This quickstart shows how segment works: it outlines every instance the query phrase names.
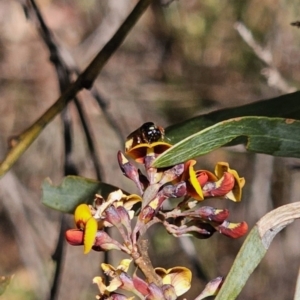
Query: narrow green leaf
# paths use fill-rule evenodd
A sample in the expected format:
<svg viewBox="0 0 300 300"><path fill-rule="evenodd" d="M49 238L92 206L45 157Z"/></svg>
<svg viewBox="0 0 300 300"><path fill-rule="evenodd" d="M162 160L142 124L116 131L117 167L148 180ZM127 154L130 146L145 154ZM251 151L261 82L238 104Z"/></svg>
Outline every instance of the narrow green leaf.
<svg viewBox="0 0 300 300"><path fill-rule="evenodd" d="M296 157L300 157L300 121L291 119L259 117L242 117L240 118L230 119L216 124L190 136L176 144L159 156L153 163L153 167L164 167L174 165L185 161L192 158L206 154L222 146L227 144L234 139L238 137L242 137L241 142L246 143L247 150L255 152L270 154L275 156Z"/></svg>
<svg viewBox="0 0 300 300"><path fill-rule="evenodd" d="M260 219L260 220L251 231L242 246L217 296L214 300L222 300L226 299L234 300L238 296L252 273L264 256L276 234L296 219L300 219L300 201L282 206L270 212Z"/></svg>
<svg viewBox="0 0 300 300"><path fill-rule="evenodd" d="M249 277L265 255L267 250L262 243L258 230L256 225L251 231L248 236L238 254L233 265L220 290L215 300L220 299L218 300L228 299L232 300L236 298L239 294L246 283Z"/></svg>
<svg viewBox="0 0 300 300"><path fill-rule="evenodd" d="M92 204L94 197L96 193L101 195L105 198L112 192L118 190L118 188L111 185L94 180L81 177L77 176L68 176L63 179L62 183L58 186L54 186L49 178L44 181L42 187L42 203L47 206L53 209L66 213L73 213L75 209L79 204L83 203Z"/></svg>
<svg viewBox="0 0 300 300"><path fill-rule="evenodd" d="M192 118L180 123L175 124L166 128L166 136L172 143L176 143L191 135L217 123L232 118L248 116L276 117L296 119L300 119L300 91L288 94L278 97L266 100L259 101L246 105L219 110Z"/></svg>

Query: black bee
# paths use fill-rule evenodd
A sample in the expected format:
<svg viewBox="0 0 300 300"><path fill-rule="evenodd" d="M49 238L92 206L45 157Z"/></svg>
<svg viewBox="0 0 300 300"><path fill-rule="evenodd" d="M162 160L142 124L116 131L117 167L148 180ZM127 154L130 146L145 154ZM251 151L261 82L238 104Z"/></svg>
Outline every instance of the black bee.
<svg viewBox="0 0 300 300"><path fill-rule="evenodd" d="M163 140L164 138L164 131L163 127L155 125L153 122L149 122L145 123L140 127L136 130L129 134L126 140L125 145L125 150L128 151L135 146L142 143L148 143L150 144L159 140Z"/></svg>

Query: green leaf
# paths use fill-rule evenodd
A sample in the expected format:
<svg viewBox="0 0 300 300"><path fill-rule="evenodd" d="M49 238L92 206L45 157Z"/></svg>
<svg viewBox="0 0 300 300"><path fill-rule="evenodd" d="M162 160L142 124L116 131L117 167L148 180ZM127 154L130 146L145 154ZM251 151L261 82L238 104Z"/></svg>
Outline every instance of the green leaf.
<svg viewBox="0 0 300 300"><path fill-rule="evenodd" d="M67 176L59 186L54 186L49 178L45 179L42 186L42 203L47 206L53 209L66 213L74 213L75 208L82 203L92 204L94 197L96 193L102 195L105 199L108 195L108 194L119 189L111 185L94 180L81 177L77 176Z"/></svg>
<svg viewBox="0 0 300 300"><path fill-rule="evenodd" d="M241 106L219 110L203 115L198 116L166 128L166 136L172 143L176 143L191 135L217 123L225 120L238 117L251 116L278 117L296 119L300 119L300 92L283 95L272 99L264 100Z"/></svg>
<svg viewBox="0 0 300 300"><path fill-rule="evenodd" d="M300 218L300 201L282 206L270 212L260 219L251 231L240 250L229 273L226 278L215 300L222 300L227 299L234 300L239 294L250 276L265 255L273 239L276 235L280 231L295 220Z"/></svg>
<svg viewBox="0 0 300 300"><path fill-rule="evenodd" d="M243 137L239 142L246 143L247 150L255 152L270 154L275 156L296 157L300 157L300 121L291 119L259 117L243 117L239 118L231 119L216 124L192 135L174 145L158 157L153 163L153 167L164 167L174 165L208 153L222 146L227 144L237 137Z"/></svg>

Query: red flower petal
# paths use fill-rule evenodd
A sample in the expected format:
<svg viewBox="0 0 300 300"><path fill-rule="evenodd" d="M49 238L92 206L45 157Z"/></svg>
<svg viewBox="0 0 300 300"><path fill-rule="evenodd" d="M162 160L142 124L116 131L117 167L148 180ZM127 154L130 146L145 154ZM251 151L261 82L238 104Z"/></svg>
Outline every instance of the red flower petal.
<svg viewBox="0 0 300 300"><path fill-rule="evenodd" d="M65 237L68 243L75 246L79 245L83 245L84 236L84 232L82 230L76 229L70 229L65 232Z"/></svg>
<svg viewBox="0 0 300 300"><path fill-rule="evenodd" d="M231 223L227 221L224 221L222 224L217 227L220 233L222 233L222 234L232 238L238 238L246 234L247 230L248 230L248 226L246 222L236 223Z"/></svg>

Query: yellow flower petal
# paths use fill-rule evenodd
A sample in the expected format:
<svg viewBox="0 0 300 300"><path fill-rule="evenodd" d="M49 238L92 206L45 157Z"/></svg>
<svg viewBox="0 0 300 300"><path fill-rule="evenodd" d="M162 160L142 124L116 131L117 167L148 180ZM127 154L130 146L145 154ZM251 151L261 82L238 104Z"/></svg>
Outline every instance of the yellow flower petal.
<svg viewBox="0 0 300 300"><path fill-rule="evenodd" d="M98 224L96 220L92 217L87 221L85 228L84 235L84 254L87 254L91 250L93 245L94 245L96 235L98 228Z"/></svg>
<svg viewBox="0 0 300 300"><path fill-rule="evenodd" d="M102 262L101 267L103 271L106 275L111 277L114 278L118 277L119 274L121 274L121 272L127 272L131 263L132 259L122 259L120 263L117 268L116 268L109 264L103 263ZM114 285L113 284L111 288L113 288Z"/></svg>
<svg viewBox="0 0 300 300"><path fill-rule="evenodd" d="M232 191L227 194L226 193L226 198L227 198L233 201L237 202L241 201L242 195L242 189L245 184L245 180L243 177L239 177L237 171L229 168L229 164L225 162L218 162L215 168L215 173L219 179L223 176L224 172L227 172L233 175L235 179L235 184L232 190Z"/></svg>
<svg viewBox="0 0 300 300"><path fill-rule="evenodd" d="M102 269L105 274L111 277L114 277L115 275L116 270L112 265L104 263L102 263L101 266Z"/></svg>
<svg viewBox="0 0 300 300"><path fill-rule="evenodd" d="M104 295L104 294L106 290L106 285L104 283L104 279L101 277L98 276L93 278L93 282L95 285L96 283L98 287L100 292L100 295Z"/></svg>
<svg viewBox="0 0 300 300"><path fill-rule="evenodd" d="M92 215L89 206L85 204L80 204L76 209L74 215L75 221L77 228L78 228L84 231L84 240L83 238L84 246L84 253L87 254L91 249L94 244L95 238L98 228L98 224L97 222Z"/></svg>
<svg viewBox="0 0 300 300"><path fill-rule="evenodd" d="M132 260L133 259L123 259L120 263L118 267L116 268L119 270L124 271L122 272L127 272L129 268L130 264Z"/></svg>
<svg viewBox="0 0 300 300"><path fill-rule="evenodd" d="M110 292L116 291L122 284L122 282L119 277L114 277L116 278L113 278L110 282L109 286L107 286L107 291Z"/></svg>
<svg viewBox="0 0 300 300"><path fill-rule="evenodd" d="M162 153L171 147L172 145L169 144L164 142L155 142L150 144L146 143L139 144L137 145L125 152L128 155L136 161L140 163L143 163L144 161L144 157L149 153L149 149L153 149L154 154L157 155L161 154Z"/></svg>
<svg viewBox="0 0 300 300"><path fill-rule="evenodd" d="M232 193L235 199L237 199L234 201L238 202L241 201L242 195L242 189L245 184L245 179L243 178L236 178L235 176L236 182L236 183L233 188L232 191ZM226 195L226 197L232 200L229 196L230 195Z"/></svg>
<svg viewBox="0 0 300 300"><path fill-rule="evenodd" d="M123 205L126 210L130 210L133 206L134 205L139 202L142 202L142 198L138 195L136 194L132 194L130 195L124 195L124 196L121 200L121 201L117 203L117 207Z"/></svg>
<svg viewBox="0 0 300 300"><path fill-rule="evenodd" d="M108 195L107 202L111 203L117 201L121 200L123 196L125 196L125 193L124 195L122 191L123 190L119 189L116 191L112 192Z"/></svg>
<svg viewBox="0 0 300 300"><path fill-rule="evenodd" d="M171 284L175 289L176 295L179 296L183 294L190 289L191 285L192 274L190 270L188 268L182 267L176 267L166 270L162 268L155 268L155 272L162 278L163 284Z"/></svg>
<svg viewBox="0 0 300 300"><path fill-rule="evenodd" d="M78 229L84 229L86 223L92 216L89 206L86 204L80 204L76 209L74 213L75 222Z"/></svg>
<svg viewBox="0 0 300 300"><path fill-rule="evenodd" d="M200 185L200 184L197 179L195 169L194 171L194 166L196 163L196 161L194 160L190 160L188 165L189 177L190 182L195 190L197 194L196 198L195 196L194 198L198 200L202 200L204 199L202 189Z"/></svg>
<svg viewBox="0 0 300 300"><path fill-rule="evenodd" d="M154 210L156 210L159 204L159 197L156 197L156 198L152 200L149 204L150 207Z"/></svg>
<svg viewBox="0 0 300 300"><path fill-rule="evenodd" d="M191 285L192 274L190 270L186 268L182 267L174 267L171 272L168 274L171 278L172 285L174 286L176 295L179 296L183 294L190 289Z"/></svg>

